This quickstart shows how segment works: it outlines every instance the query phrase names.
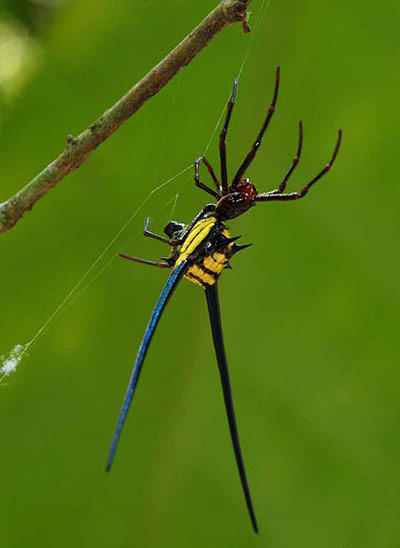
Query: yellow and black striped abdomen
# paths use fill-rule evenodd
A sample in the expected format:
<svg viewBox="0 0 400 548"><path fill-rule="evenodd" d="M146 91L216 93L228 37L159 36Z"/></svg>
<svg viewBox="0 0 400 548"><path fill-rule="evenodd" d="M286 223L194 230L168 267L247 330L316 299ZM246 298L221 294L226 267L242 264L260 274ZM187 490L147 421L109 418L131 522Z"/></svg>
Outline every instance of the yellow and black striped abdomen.
<svg viewBox="0 0 400 548"><path fill-rule="evenodd" d="M176 250L179 254L174 266L176 266L186 259L192 263L186 272L185 277L192 282L204 287L212 285L215 283L222 272L228 265L229 258L233 255L233 242L229 241L231 236L225 225L218 221L215 216L212 215L199 220L191 230L185 239L184 243Z"/></svg>
<svg viewBox="0 0 400 548"><path fill-rule="evenodd" d="M190 267L186 273L185 277L194 283L204 286L205 285L213 285L218 279L223 270L227 267L229 258L224 253L214 252L212 255L204 257L201 262Z"/></svg>

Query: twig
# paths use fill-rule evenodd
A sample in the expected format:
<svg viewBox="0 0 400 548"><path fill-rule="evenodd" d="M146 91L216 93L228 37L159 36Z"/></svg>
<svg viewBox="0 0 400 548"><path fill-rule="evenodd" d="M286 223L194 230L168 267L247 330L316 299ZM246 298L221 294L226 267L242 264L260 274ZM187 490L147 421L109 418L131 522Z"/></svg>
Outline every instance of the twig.
<svg viewBox="0 0 400 548"><path fill-rule="evenodd" d="M70 135L67 138L66 147L62 154L35 177L23 188L8 200L0 205L0 232L4 232L12 228L25 213L31 209L36 202L46 194L61 180L69 173L80 166L96 148L114 132L148 100L163 88L177 73L180 69L190 63L193 58L224 28L235 22L242 22L245 33L250 30L246 22L247 18L247 7L251 0L223 0L196 28L157 65L87 129L76 138Z"/></svg>

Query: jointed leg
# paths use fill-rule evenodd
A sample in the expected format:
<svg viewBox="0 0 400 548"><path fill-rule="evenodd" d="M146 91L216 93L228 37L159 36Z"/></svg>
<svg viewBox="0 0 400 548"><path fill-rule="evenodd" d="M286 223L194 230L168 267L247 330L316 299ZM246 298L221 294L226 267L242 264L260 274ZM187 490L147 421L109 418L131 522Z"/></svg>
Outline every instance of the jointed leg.
<svg viewBox="0 0 400 548"><path fill-rule="evenodd" d="M148 230L149 229L150 221L150 217L146 218L145 226L143 232L144 236L153 238L169 245L174 245L173 241L162 236L160 236Z"/></svg>
<svg viewBox="0 0 400 548"><path fill-rule="evenodd" d="M172 246L176 246L183 243L187 235L198 221L199 219L203 217L205 213L211 212L215 210L216 204L206 204L198 214L186 228L184 232L179 240L171 240L158 235L153 233L148 230L150 222L150 218L146 219L144 230L143 232L144 236L150 237ZM141 262L146 261L141 259L137 262ZM137 260L136 258L132 258L132 260Z"/></svg>
<svg viewBox="0 0 400 548"><path fill-rule="evenodd" d="M242 164L239 168L232 182L231 188L236 186L239 181L243 176L245 172L253 160L261 143L261 141L269 124L273 114L275 110L276 103L278 95L280 76L280 68L277 66L276 75L275 88L273 98L262 127L250 151L246 157Z"/></svg>
<svg viewBox="0 0 400 548"><path fill-rule="evenodd" d="M219 194L200 181L199 176L199 166L201 162L205 164L212 178L214 183L219 191L219 183L217 179L214 171L212 167L206 159L205 157L201 157L196 160L195 165L195 176L194 178L196 186L204 190L213 196L218 200L220 198Z"/></svg>
<svg viewBox="0 0 400 548"><path fill-rule="evenodd" d="M228 194L228 178L227 173L226 150L226 146L225 142L228 129L233 108L236 96L237 90L238 82L235 78L232 93L230 99L228 103L226 116L223 128L220 134L219 147L220 153L221 175L221 189L222 195Z"/></svg>
<svg viewBox="0 0 400 548"><path fill-rule="evenodd" d="M316 183L319 179L329 171L333 164L336 158L338 151L340 147L342 136L342 132L343 131L339 130L338 137L334 151L330 161L308 184L304 186L302 190L299 193L295 192L287 194L280 194L275 191L259 194L255 200L260 202L265 201L287 201L296 200L304 197L308 192L312 185Z"/></svg>
<svg viewBox="0 0 400 548"><path fill-rule="evenodd" d="M298 147L296 155L293 159L292 163L288 171L285 176L282 180L278 188L278 189L272 191L268 194L279 194L283 193L286 188L287 183L294 170L299 162L301 154L302 149L303 135L303 128L301 120L299 126L299 134Z"/></svg>
<svg viewBox="0 0 400 548"><path fill-rule="evenodd" d="M196 162L198 165L201 161L206 166L211 177L217 190L218 192L220 188L220 185L215 173L211 165L207 160L205 157L200 157Z"/></svg>
<svg viewBox="0 0 400 548"><path fill-rule="evenodd" d="M123 258L127 259L140 263L153 266L156 266L160 268L171 268L171 265L167 264L168 263L156 262L152 261L135 257L122 253L118 255Z"/></svg>

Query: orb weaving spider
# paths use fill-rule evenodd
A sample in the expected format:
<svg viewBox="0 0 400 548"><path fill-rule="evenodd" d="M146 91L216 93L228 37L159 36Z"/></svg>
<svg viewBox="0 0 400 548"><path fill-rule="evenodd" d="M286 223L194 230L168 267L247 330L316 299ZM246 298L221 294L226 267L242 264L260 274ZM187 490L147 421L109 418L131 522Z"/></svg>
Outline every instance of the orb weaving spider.
<svg viewBox="0 0 400 548"><path fill-rule="evenodd" d="M279 89L280 71L277 67L274 94L263 124L251 149L235 174L229 186L228 179L225 142L237 91L236 79L227 107L226 117L220 136L219 144L221 175L219 180L212 167L205 157L198 158L195 163L195 184L215 198L216 203L206 205L188 226L172 221L164 229L167 238L150 232L148 218L145 225L144 234L171 246L171 255L160 262L156 262L120 254L124 258L153 266L172 269L158 300L148 324L141 342L111 444L106 470L110 471L124 423L135 391L146 354L160 318L166 305L178 284L183 277L201 286L205 291L216 356L218 364L229 428L238 470L247 507L254 531L258 533L258 528L241 452L233 404L228 368L223 340L217 282L220 275L225 268L229 268L229 262L235 253L249 246L236 244L237 237L231 236L224 222L239 216L259 202L274 201L288 201L300 199L306 196L311 187L329 171L335 161L341 142L342 133L339 129L337 141L331 159L319 173L298 192L285 193L287 184L300 159L303 139L303 127L300 121L297 152L287 172L277 188L268 192L259 193L249 179L242 178L256 155L275 110ZM215 187L211 188L199 180L199 164L205 164Z"/></svg>

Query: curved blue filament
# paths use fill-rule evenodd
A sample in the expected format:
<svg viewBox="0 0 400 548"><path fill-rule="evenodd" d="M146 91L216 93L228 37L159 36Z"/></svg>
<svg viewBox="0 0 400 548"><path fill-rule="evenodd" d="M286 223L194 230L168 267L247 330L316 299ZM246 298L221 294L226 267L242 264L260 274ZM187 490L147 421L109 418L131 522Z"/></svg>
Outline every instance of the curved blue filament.
<svg viewBox="0 0 400 548"><path fill-rule="evenodd" d="M169 300L188 267L187 261L183 261L175 268L171 272L157 302L147 326L142 340L140 345L132 373L129 382L112 440L106 467L106 472L110 471L124 424L127 416L143 365L146 354L155 331L162 314Z"/></svg>

